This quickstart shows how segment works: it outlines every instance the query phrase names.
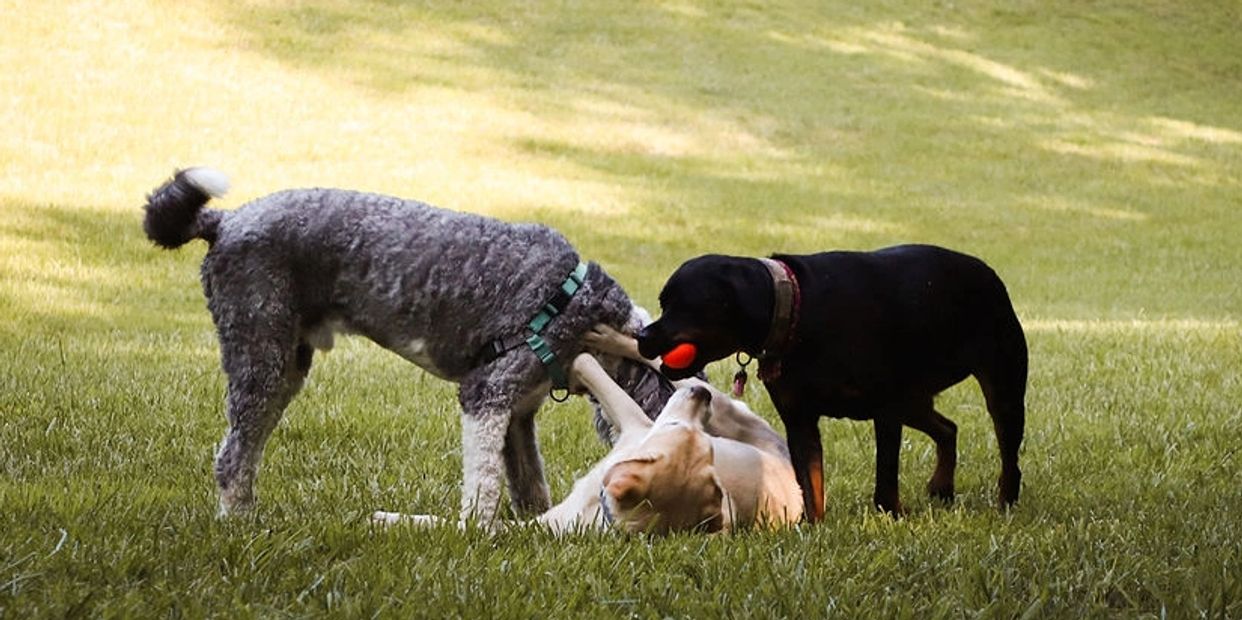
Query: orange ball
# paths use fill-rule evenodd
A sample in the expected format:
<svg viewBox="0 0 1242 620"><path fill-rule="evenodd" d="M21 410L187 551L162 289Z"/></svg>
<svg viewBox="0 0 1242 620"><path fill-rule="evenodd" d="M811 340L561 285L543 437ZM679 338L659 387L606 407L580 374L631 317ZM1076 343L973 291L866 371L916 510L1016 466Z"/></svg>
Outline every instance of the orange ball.
<svg viewBox="0 0 1242 620"><path fill-rule="evenodd" d="M692 365L697 354L697 347L692 343L688 342L684 342L677 345L663 355L661 357L663 364L670 368L679 370L687 368Z"/></svg>

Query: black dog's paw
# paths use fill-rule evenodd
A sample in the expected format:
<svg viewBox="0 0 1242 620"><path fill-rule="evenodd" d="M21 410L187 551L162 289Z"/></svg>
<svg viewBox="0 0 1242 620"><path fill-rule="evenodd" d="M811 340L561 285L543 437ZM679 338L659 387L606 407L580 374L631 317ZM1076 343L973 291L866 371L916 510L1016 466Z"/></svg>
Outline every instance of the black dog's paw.
<svg viewBox="0 0 1242 620"><path fill-rule="evenodd" d="M908 513L900 501L900 500L894 497L886 498L877 497L873 498L874 504L878 510L889 515L894 519L900 519Z"/></svg>
<svg viewBox="0 0 1242 620"><path fill-rule="evenodd" d="M946 504L950 504L954 502L955 496L955 490L953 480L945 481L934 477L928 482L927 491L929 497L934 500L938 500Z"/></svg>

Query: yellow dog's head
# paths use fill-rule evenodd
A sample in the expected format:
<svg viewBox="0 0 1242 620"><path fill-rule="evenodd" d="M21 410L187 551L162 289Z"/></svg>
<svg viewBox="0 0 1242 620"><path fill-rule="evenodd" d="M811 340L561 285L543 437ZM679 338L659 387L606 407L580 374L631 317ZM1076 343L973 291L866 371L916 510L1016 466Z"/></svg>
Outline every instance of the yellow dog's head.
<svg viewBox="0 0 1242 620"><path fill-rule="evenodd" d="M602 499L618 526L628 531L659 533L688 530L719 531L724 525L724 492L714 470L712 442L703 429L711 411L711 391L698 386L679 390L670 399L641 443L607 470L604 478Z"/></svg>

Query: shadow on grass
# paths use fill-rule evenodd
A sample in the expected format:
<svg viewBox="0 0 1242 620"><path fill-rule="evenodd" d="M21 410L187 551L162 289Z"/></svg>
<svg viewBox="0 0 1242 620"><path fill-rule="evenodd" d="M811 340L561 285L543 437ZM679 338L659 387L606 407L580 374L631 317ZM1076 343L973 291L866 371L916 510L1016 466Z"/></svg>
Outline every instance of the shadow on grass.
<svg viewBox="0 0 1242 620"><path fill-rule="evenodd" d="M587 255L601 262L647 304L666 275L684 259L707 251L751 255L859 248L911 241L938 243L980 255L1007 277L1020 304L1043 316L1077 317L1100 313L1214 316L1237 304L1242 266L1235 198L1242 185L1242 132L1228 127L1242 72L1234 73L1236 31L1192 10L1112 12L1057 4L1002 9L984 5L905 7L772 6L748 2L702 10L690 5L533 5L479 9L476 4L425 5L392 1L307 0L296 5L220 3L213 10L243 33L249 49L380 98L412 102L428 90L462 95L478 114L518 109L517 121L501 123L483 140L517 160L517 175L558 174L606 187L620 197L620 209L553 209L525 203L502 215L509 219L538 219L561 229ZM134 218L93 210L20 204L1 230L35 258L7 258L6 306L15 317L75 317L110 322L158 320L198 326L208 324L193 268L202 250L191 246L170 257L148 247ZM1190 75L1178 58L1195 58Z"/></svg>
<svg viewBox="0 0 1242 620"><path fill-rule="evenodd" d="M172 253L156 249L143 235L140 210L126 213L81 206L34 204L1 200L6 216L0 223L0 239L7 250L0 260L0 312L4 313L3 329L14 335L41 332L73 338L84 333L135 330L161 334L171 328L210 332L210 321L198 280L198 265L204 250L198 243Z"/></svg>

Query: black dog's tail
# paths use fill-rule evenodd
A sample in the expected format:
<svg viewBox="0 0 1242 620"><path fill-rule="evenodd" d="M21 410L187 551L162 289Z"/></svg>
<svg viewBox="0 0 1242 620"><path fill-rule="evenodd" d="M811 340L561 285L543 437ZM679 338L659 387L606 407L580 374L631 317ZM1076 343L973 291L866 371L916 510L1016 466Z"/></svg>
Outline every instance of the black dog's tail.
<svg viewBox="0 0 1242 620"><path fill-rule="evenodd" d="M229 188L228 176L211 168L197 167L176 172L174 177L150 193L145 206L144 229L149 239L159 246L169 249L175 249L196 238L205 239L209 244L215 241L222 212L203 208L211 198L223 196Z"/></svg>

